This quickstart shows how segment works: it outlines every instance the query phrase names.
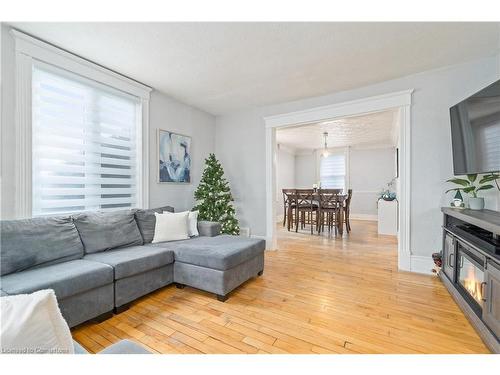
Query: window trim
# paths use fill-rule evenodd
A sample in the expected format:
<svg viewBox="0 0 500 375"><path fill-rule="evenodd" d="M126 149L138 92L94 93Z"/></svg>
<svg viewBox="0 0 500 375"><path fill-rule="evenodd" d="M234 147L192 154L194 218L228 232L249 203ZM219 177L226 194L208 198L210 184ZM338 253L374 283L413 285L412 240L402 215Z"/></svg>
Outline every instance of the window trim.
<svg viewBox="0 0 500 375"><path fill-rule="evenodd" d="M149 208L149 103L151 88L140 83L66 51L16 30L12 29L11 33L15 40L16 86L16 145L15 214L16 218L27 218L32 217L32 72L33 60L37 60L71 72L135 96L140 98L141 105L142 119L137 136L138 155L141 155L141 159L137 165L140 169L137 195L139 208Z"/></svg>

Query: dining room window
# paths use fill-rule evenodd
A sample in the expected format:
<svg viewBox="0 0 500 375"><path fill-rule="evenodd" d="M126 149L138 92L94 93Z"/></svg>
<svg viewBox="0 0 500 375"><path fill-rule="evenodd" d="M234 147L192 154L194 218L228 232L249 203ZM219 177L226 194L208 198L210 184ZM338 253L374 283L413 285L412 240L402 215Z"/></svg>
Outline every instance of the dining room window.
<svg viewBox="0 0 500 375"><path fill-rule="evenodd" d="M141 156L137 153L138 132L141 128L141 102L138 98L102 84L47 64L35 63L32 70L32 216L67 213L88 210L104 210L136 207L138 203L138 184L141 180L137 167L141 162Z"/></svg>
<svg viewBox="0 0 500 375"><path fill-rule="evenodd" d="M346 178L346 159L344 153L338 153L336 154L330 154L326 156L322 156L320 159L320 164L319 168L320 180L321 188L328 189L341 189L345 190Z"/></svg>

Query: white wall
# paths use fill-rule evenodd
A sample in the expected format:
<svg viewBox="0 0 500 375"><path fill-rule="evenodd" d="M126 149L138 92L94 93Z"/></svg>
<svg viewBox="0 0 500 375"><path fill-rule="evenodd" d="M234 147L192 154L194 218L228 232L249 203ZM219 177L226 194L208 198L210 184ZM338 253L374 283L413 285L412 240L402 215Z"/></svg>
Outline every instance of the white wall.
<svg viewBox="0 0 500 375"><path fill-rule="evenodd" d="M217 117L216 134L216 152L224 164L235 194L237 211L243 225L251 227L252 232L257 235L266 236L265 177L265 130L263 117L278 114L368 97L407 89L414 88L413 101L411 116L411 175L411 250L413 254L427 256L440 248L441 226L440 206L449 202L443 193L447 186L444 181L452 175L451 138L449 124L449 107L500 78L498 55L496 56L384 82L361 88L308 99L242 111Z"/></svg>
<svg viewBox="0 0 500 375"><path fill-rule="evenodd" d="M351 203L351 217L355 217L371 219L375 218L377 214L377 201L380 191L386 188L386 186L395 176L395 148L379 148L363 149L351 148L349 152L349 173L350 187L353 191L353 197Z"/></svg>
<svg viewBox="0 0 500 375"><path fill-rule="evenodd" d="M294 153L284 148L279 148L276 154L276 187L277 185L276 198L277 208L276 210L278 218L282 220L283 214L283 200L282 189L287 188L295 188L295 157Z"/></svg>
<svg viewBox="0 0 500 375"><path fill-rule="evenodd" d="M319 179L317 175L317 158L315 153L312 151L309 153L301 153L296 155L295 160L295 187L299 189L308 189L312 188L313 184L318 183Z"/></svg>
<svg viewBox="0 0 500 375"><path fill-rule="evenodd" d="M204 160L210 152L214 152L215 117L207 113L177 101L158 91L153 91L151 95L150 108L150 207L155 207L166 204L174 206L178 210L190 209L193 205L193 193L200 179L204 166ZM1 106L2 110L1 117L1 218L6 219L14 218L15 168L15 74L14 41L9 32L10 28L2 24L1 29L1 79L2 89ZM158 128L175 131L192 137L192 183L188 185L184 184L157 184L157 176L156 133Z"/></svg>
<svg viewBox="0 0 500 375"><path fill-rule="evenodd" d="M395 148L379 148L375 147L369 148L358 148L354 147L349 150L349 161L347 167L349 188L353 189L354 197L351 204L351 214L353 218L376 219L377 211L377 201L380 191L385 188L387 183L391 181L395 176ZM317 166L318 160L313 150L309 153L300 153L295 156L295 188L311 188L314 183L318 183L319 179ZM281 205L278 213L282 212Z"/></svg>
<svg viewBox="0 0 500 375"><path fill-rule="evenodd" d="M215 136L215 117L207 113L177 101L168 96L157 91L152 91L150 107L150 207L157 207L167 204L173 206L177 211L191 209L194 204L194 192L200 180L204 167L204 161L210 152L214 152ZM191 184L164 183L159 184L157 178L157 128L174 131L192 137L191 150L192 158Z"/></svg>

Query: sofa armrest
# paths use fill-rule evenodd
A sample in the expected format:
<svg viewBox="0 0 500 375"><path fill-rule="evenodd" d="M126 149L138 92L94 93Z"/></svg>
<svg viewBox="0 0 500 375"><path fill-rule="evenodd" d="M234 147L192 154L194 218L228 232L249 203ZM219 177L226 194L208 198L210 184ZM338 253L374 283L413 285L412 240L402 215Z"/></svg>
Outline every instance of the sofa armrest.
<svg viewBox="0 0 500 375"><path fill-rule="evenodd" d="M140 345L130 340L124 339L107 347L97 354L152 354L151 352ZM73 343L75 354L88 354L90 353L77 342L73 339Z"/></svg>
<svg viewBox="0 0 500 375"><path fill-rule="evenodd" d="M197 225L199 233L200 236L204 236L213 237L219 235L221 232L221 224L217 222L205 221L198 221Z"/></svg>
<svg viewBox="0 0 500 375"><path fill-rule="evenodd" d="M80 345L77 341L73 340L74 352L74 354L89 354L89 353L84 347Z"/></svg>
<svg viewBox="0 0 500 375"><path fill-rule="evenodd" d="M125 339L118 342L107 347L97 354L152 354L151 352L140 345L130 340Z"/></svg>

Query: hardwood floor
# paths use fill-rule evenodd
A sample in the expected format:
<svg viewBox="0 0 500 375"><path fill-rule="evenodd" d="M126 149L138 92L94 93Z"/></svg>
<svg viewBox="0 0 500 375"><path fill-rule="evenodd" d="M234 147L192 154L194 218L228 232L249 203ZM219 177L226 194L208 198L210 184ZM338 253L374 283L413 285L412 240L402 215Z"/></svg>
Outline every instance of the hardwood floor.
<svg viewBox="0 0 500 375"><path fill-rule="evenodd" d="M95 352L123 338L129 338L158 353L489 353L487 349L437 277L397 271L396 239L390 236L377 236L376 222L352 221L352 234L342 239L308 234L306 229L301 234L279 229L279 250L267 252L264 276L249 281L232 293L226 303L218 302L214 295L190 288L178 289L171 285L134 302L130 309L99 324L88 323L73 330L73 335L88 351Z"/></svg>

